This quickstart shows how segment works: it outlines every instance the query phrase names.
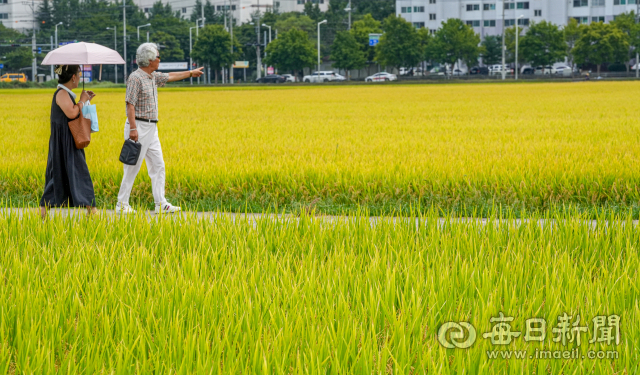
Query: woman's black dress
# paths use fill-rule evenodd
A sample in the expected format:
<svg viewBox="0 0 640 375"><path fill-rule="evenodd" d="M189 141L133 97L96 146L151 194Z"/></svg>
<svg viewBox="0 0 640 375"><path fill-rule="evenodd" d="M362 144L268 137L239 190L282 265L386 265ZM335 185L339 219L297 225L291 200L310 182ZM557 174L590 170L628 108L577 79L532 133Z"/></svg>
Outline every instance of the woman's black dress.
<svg viewBox="0 0 640 375"><path fill-rule="evenodd" d="M40 202L40 206L58 207L63 206L75 207L96 206L93 185L86 162L84 150L76 149L73 137L68 125L69 120L56 102L56 96L61 89L55 91L52 103L50 119L51 123L51 134L49 142L49 151L46 172L44 193ZM70 96L74 104L75 100Z"/></svg>

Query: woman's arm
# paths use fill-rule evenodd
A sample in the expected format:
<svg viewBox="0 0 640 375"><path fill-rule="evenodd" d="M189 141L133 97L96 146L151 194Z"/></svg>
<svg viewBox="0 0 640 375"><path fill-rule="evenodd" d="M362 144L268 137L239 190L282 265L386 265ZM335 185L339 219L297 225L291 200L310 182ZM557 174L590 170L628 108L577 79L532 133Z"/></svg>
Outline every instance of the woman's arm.
<svg viewBox="0 0 640 375"><path fill-rule="evenodd" d="M79 115L80 111L85 102L88 98L88 94L84 90L80 97L80 100L78 104L74 105L72 100L68 93L64 90L60 90L56 96L56 102L60 107L63 111L67 118L71 119L75 119ZM80 104L81 101L83 104Z"/></svg>

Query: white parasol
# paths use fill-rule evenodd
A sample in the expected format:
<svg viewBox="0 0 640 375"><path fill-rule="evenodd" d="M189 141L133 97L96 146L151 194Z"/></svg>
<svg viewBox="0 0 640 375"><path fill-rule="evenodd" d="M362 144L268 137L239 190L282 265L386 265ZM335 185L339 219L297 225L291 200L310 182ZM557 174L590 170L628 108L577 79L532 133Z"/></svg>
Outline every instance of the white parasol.
<svg viewBox="0 0 640 375"><path fill-rule="evenodd" d="M40 65L92 65L115 64L125 64L124 60L117 51L111 49L98 44L92 43L78 42L80 43L72 43L56 49L49 52ZM84 79L83 86L84 88Z"/></svg>

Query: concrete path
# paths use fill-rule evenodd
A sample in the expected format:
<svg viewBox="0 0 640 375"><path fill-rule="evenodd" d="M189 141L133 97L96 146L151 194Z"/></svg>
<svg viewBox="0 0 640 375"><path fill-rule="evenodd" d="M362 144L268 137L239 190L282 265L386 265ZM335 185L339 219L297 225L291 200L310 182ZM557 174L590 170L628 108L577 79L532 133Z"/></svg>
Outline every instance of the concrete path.
<svg viewBox="0 0 640 375"><path fill-rule="evenodd" d="M166 214L166 216L185 219L195 217L199 219L213 220L218 219L229 219L234 222L238 220L249 221L255 223L259 220L270 219L270 220L286 222L299 220L300 216L293 214L231 213L219 212L201 212L183 211L175 214ZM500 219L474 218L438 218L438 225L442 226L448 223L468 224L477 223L481 225L486 225L490 223L496 223L500 225L514 225L518 226L530 222L532 219ZM369 218L371 225L377 225L381 223L390 223L397 224L415 221L417 228L428 219L404 217L384 217L376 216ZM0 208L0 216L16 216L21 218L26 215L39 215L39 208ZM50 217L60 216L65 218L77 216L83 217L87 215L85 209L53 209L48 212ZM354 216L315 215L310 219L330 223L357 220ZM100 215L110 219L119 219L114 210L102 210ZM142 211L135 214L145 216L150 220L156 219L159 215L152 211ZM555 220L538 219L539 226L543 227L556 224ZM584 221L589 227L595 228L599 225L597 220L588 220ZM637 227L639 221L633 219L632 224ZM608 226L608 222L599 222L603 225Z"/></svg>

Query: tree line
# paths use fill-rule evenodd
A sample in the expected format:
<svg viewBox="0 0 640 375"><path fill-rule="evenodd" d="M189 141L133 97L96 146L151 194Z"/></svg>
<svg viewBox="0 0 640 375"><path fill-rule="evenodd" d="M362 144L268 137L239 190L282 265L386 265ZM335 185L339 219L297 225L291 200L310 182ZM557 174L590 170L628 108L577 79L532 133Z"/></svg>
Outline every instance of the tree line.
<svg viewBox="0 0 640 375"><path fill-rule="evenodd" d="M486 36L484 40L460 19L447 19L434 33L424 28L417 29L409 22L395 15L395 0L352 0L352 23L348 24L347 0L330 0L327 12L322 12L316 4L306 3L303 12L281 13L276 9L250 15L254 23L233 24L233 39L225 25L231 26L232 19L209 2L202 3L198 0L188 15L158 1L146 13L130 0L111 2L104 0L44 0L37 12L37 43L47 43L58 22L58 41L79 40L98 43L114 48L114 26L116 31L117 50L123 54L122 20L123 6L127 6L127 59L133 69L136 47L145 40L148 29L151 41L160 44L162 61L185 61L191 58L210 67L217 78L218 72L238 60L249 61L252 67L256 67L258 31L265 63L279 70L300 75L304 68L313 68L317 63L317 23L326 19L328 24L322 26L320 51L322 61L331 61L335 68L349 70L369 68L376 64L386 67L413 67L425 62L431 65L464 62L470 67L477 65L480 60L486 65L501 63L502 36ZM526 29L519 27L519 65L545 66L567 59L571 65L595 66L598 71L606 63L629 67L629 62L640 44L640 29L635 13L620 14L612 23L578 24L573 18L564 28L545 21L530 24ZM15 70L29 65L33 56L30 47L1 47L0 55L7 68ZM505 29L506 62L515 63L515 44L516 26ZM23 34L0 26L0 41L30 43L30 33ZM189 31L203 15L206 19L206 26L198 30L192 29L193 51L189 57ZM272 43L265 43L262 24L271 26ZM382 34L377 46L369 47L369 34ZM152 26L142 29L141 40L137 39L137 26L148 24Z"/></svg>

